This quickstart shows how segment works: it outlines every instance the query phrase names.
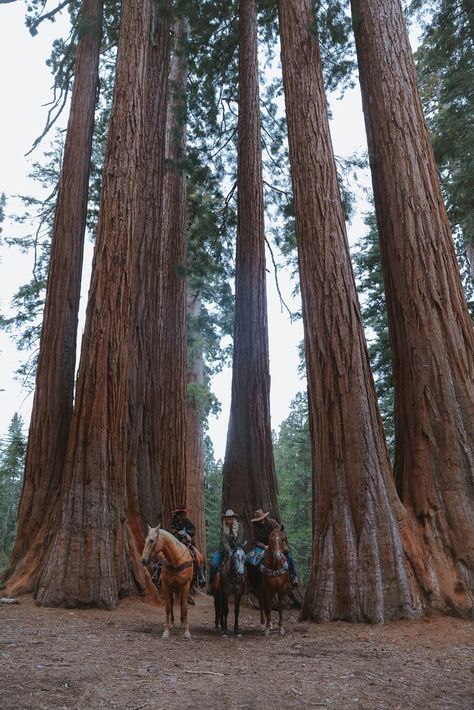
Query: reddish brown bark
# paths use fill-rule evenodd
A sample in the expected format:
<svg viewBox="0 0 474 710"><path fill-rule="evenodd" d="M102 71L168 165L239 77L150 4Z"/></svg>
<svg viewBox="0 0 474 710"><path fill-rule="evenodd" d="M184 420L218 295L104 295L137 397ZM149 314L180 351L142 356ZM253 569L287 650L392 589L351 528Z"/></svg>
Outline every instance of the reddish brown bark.
<svg viewBox="0 0 474 710"><path fill-rule="evenodd" d="M447 607L465 613L474 601L474 334L463 293L449 225L443 203L431 144L422 113L414 67L400 1L352 0L352 10L383 265L395 384L395 471L398 488L405 504L411 508L423 530L428 549L439 571L440 591ZM445 569L449 563L456 565L457 574L446 576Z"/></svg>
<svg viewBox="0 0 474 710"><path fill-rule="evenodd" d="M203 437L203 425L199 402L190 397L188 392L186 423L186 442L187 496L186 503L196 527L196 534L195 538L196 546L206 555L205 499L204 492L204 460ZM201 306L199 294L188 294L187 302L188 318L188 328L190 348L188 355L188 385L204 386L204 363L202 349L196 341L196 337L189 325L189 321L193 322L199 317Z"/></svg>
<svg viewBox="0 0 474 710"><path fill-rule="evenodd" d="M250 540L250 519L254 510L260 508L270 511L274 517L278 517L277 491L272 448L269 397L270 387L266 293L264 219L258 77L256 8L254 0L240 0L240 13L238 156L238 215L235 272L235 311L232 389L230 414L223 474L223 509L231 507L240 514Z"/></svg>
<svg viewBox="0 0 474 710"><path fill-rule="evenodd" d="M127 483L128 487L129 523L133 520L138 542L142 547L147 524L154 526L161 521L161 496L160 487L158 423L160 415L158 395L158 370L159 334L156 324L161 295L160 252L163 235L163 190L165 175L165 143L168 94L170 18L165 5L162 13L156 12L154 22L155 33L148 47L145 96L145 127L141 149L142 186L137 195L137 249L135 253L136 280L142 286L137 289L131 341L129 401L129 445Z"/></svg>
<svg viewBox="0 0 474 710"><path fill-rule="evenodd" d="M416 572L408 558L416 554L416 539L411 522L397 498L376 400L350 259L329 128L318 41L310 29L314 26L310 0L280 0L278 4L291 169L294 195L303 312L313 464L313 548L310 575L302 613L304 617L322 621L337 619L379 622L392 618L418 616L422 609L421 596L415 576Z"/></svg>
<svg viewBox="0 0 474 710"><path fill-rule="evenodd" d="M32 543L47 513L49 505L59 492L72 410L76 355L76 339L80 293L94 114L98 83L98 67L102 28L102 0L84 0L81 18L82 33L78 43L71 102L51 245L50 259L34 397L30 426L23 487L19 510L16 542L10 558L8 576L13 572L17 564Z"/></svg>
<svg viewBox="0 0 474 710"><path fill-rule="evenodd" d="M70 432L60 499L57 514L52 522L53 537L38 579L36 597L38 604L49 605L115 607L120 596L145 590L145 577L126 519L127 428L130 328L135 284L132 254L136 239L135 233L137 192L140 188L140 163L147 49L150 38L151 3L129 0L123 6L117 61L116 81L106 154L97 238L78 378L74 413Z"/></svg>
<svg viewBox="0 0 474 710"><path fill-rule="evenodd" d="M185 275L186 253L186 176L184 170L184 161L186 149L186 132L184 118L186 103L185 97L187 73L184 45L187 30L185 18L180 18L175 22L174 35L175 40L170 73L170 97L168 105L166 136L166 153L167 169L165 175L163 198L163 235L161 240L159 274L161 283L159 308L156 327L159 346L157 364L158 386L158 445L162 514L162 522L165 527L169 524L172 510L186 499L186 420L187 352L186 325L186 284Z"/></svg>

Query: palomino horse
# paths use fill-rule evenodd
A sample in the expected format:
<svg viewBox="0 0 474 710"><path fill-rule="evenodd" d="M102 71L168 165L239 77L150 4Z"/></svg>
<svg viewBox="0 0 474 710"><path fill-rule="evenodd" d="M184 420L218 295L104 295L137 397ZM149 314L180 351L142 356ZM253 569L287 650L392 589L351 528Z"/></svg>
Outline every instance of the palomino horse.
<svg viewBox="0 0 474 710"><path fill-rule="evenodd" d="M283 597L290 591L290 580L288 570L288 562L285 555L288 551L286 535L282 529L274 529L270 534L268 547L259 568L261 573L261 584L260 605L262 625L263 621L262 605L266 618L265 633L266 637L270 635L271 621L271 614L273 599L276 593L278 596L279 626L279 631L280 635L286 634L282 624L283 604Z"/></svg>
<svg viewBox="0 0 474 710"><path fill-rule="evenodd" d="M161 575L161 581L166 610L166 619L165 628L162 637L167 639L170 634L170 627L174 624L173 603L173 596L175 592L180 594L181 620L181 626L184 630L184 637L187 639L191 638L187 619L188 601L193 574L193 560L189 549L173 535L159 526L155 528L149 528L141 558L142 564L146 566L160 554L164 560Z"/></svg>
<svg viewBox="0 0 474 710"><path fill-rule="evenodd" d="M213 583L214 592L213 590L215 613L215 628L218 629L220 624L223 636L227 637L227 619L229 610L228 601L230 596L234 594L234 633L239 639L241 635L238 623L241 597L244 591L245 565L246 554L243 548L239 546L234 549L223 563L220 570Z"/></svg>

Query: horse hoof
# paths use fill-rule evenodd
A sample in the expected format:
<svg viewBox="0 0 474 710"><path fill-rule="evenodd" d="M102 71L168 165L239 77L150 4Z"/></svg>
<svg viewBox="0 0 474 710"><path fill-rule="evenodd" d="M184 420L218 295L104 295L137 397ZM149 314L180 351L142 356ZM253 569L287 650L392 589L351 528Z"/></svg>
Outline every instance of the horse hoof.
<svg viewBox="0 0 474 710"><path fill-rule="evenodd" d="M191 635L189 631L190 630L186 630L184 634L184 638L188 640L189 639L191 639Z"/></svg>
<svg viewBox="0 0 474 710"><path fill-rule="evenodd" d="M222 635L223 638L228 638L228 634L225 632L223 632Z"/></svg>
<svg viewBox="0 0 474 710"><path fill-rule="evenodd" d="M261 624L261 629L262 631L266 631L266 627L267 628L265 624Z"/></svg>
<svg viewBox="0 0 474 710"><path fill-rule="evenodd" d="M162 638L165 639L169 638L170 634L170 633L169 629L165 629L162 635Z"/></svg>
<svg viewBox="0 0 474 710"><path fill-rule="evenodd" d="M242 637L242 635L239 631L237 634L236 632L236 637L237 639L241 639Z"/></svg>
<svg viewBox="0 0 474 710"><path fill-rule="evenodd" d="M285 634L286 633L284 628L282 627L280 627L279 632L280 636L284 636Z"/></svg>
<svg viewBox="0 0 474 710"><path fill-rule="evenodd" d="M270 637L270 628L266 627L268 628L265 628L265 635L267 638Z"/></svg>

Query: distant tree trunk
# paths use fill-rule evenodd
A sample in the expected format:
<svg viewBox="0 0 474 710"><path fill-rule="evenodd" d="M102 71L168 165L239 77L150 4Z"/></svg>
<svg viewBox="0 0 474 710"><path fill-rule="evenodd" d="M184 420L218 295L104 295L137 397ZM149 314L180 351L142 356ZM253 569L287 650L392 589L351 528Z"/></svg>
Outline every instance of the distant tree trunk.
<svg viewBox="0 0 474 710"><path fill-rule="evenodd" d="M162 522L165 527L169 524L172 510L186 499L186 416L187 350L186 325L186 281L185 276L186 254L186 175L184 169L184 162L186 150L186 128L185 124L187 71L185 49L187 34L187 22L185 18L180 18L175 21L174 34L174 49L171 61L170 82L166 135L166 168L163 197L163 237L161 241L159 276L161 281L159 309L156 320L159 347L157 364L158 386L158 445L162 514Z"/></svg>
<svg viewBox="0 0 474 710"><path fill-rule="evenodd" d="M106 153L97 237L78 377L76 399L69 439L59 506L52 516L49 533L51 538L36 588L36 601L43 605L114 607L121 596L145 590L145 578L126 518L127 427L130 336L135 282L132 255L135 248L137 192L141 188L140 171L141 143L144 127L144 102L147 50L150 41L151 3L140 0L129 0L124 3L119 40L115 88Z"/></svg>
<svg viewBox="0 0 474 710"><path fill-rule="evenodd" d="M283 74L288 124L290 159L294 196L303 311L313 465L313 548L310 575L303 608L303 617L322 621L335 620L382 622L387 619L417 616L422 611L421 597L413 566L406 556L415 556L415 565L422 566L422 562L416 562L416 540L405 548L403 538L414 531L396 494L370 369L351 263L330 135L318 40L310 29L314 26L310 0L278 0Z"/></svg>
<svg viewBox="0 0 474 710"><path fill-rule="evenodd" d="M187 303L188 315L188 341L189 345L188 358L188 392L186 426L187 499L186 503L196 527L196 545L206 557L206 536L205 513L204 478L203 423L199 402L190 394L189 390L194 384L201 388L204 384L204 363L202 349L192 327L193 321L199 317L201 306L200 295L188 293Z"/></svg>
<svg viewBox="0 0 474 710"><path fill-rule="evenodd" d="M241 515L248 536L250 536L250 519L255 508L263 508L278 518L277 489L272 447L269 398L270 388L266 291L264 219L258 75L256 7L254 0L240 0L239 100L238 139L238 213L236 257L234 345L231 405L223 474L223 509L231 507Z"/></svg>
<svg viewBox="0 0 474 710"><path fill-rule="evenodd" d="M395 393L395 476L403 502L412 509L423 531L429 551L439 570L440 581L447 563L457 564L457 575L443 577L442 591L447 609L453 608L462 613L472 607L474 592L474 335L462 288L451 233L442 199L430 138L424 122L410 47L400 1L352 0L352 10L382 258L393 361Z"/></svg>
<svg viewBox="0 0 474 710"><path fill-rule="evenodd" d="M143 135L141 161L144 179L137 195L137 233L139 241L135 255L136 278L138 286L132 330L132 343L130 361L128 483L129 520L139 545L143 543L144 524L155 525L161 521L161 506L158 422L161 415L158 395L158 361L160 345L157 324L162 285L160 256L163 237L163 194L165 175L165 146L170 60L170 28L169 3L164 3L161 13L155 8L154 24L155 34L148 47L145 96L145 129Z"/></svg>
<svg viewBox="0 0 474 710"><path fill-rule="evenodd" d="M33 541L47 513L48 507L59 491L72 411L76 356L76 343L86 218L94 116L97 95L99 54L102 31L103 0L84 0L82 11L69 119L67 129L52 238L45 304L36 377L36 385L30 426L23 488L19 510L16 542L10 559L8 575L10 575Z"/></svg>

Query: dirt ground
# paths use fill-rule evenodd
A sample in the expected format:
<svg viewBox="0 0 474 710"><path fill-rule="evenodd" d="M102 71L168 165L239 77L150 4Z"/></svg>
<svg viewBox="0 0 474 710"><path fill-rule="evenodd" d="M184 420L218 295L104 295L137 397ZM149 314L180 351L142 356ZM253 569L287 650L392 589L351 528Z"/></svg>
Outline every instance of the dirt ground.
<svg viewBox="0 0 474 710"><path fill-rule="evenodd" d="M174 629L170 640L162 640L164 611L137 601L123 601L115 611L50 609L36 607L30 598L20 597L18 605L0 605L0 706L2 710L80 709L117 708L121 710L220 710L300 708L374 708L379 709L474 708L474 623L462 620L442 618L413 622L399 622L378 626L337 623L322 625L299 623L295 612L284 611L286 635L281 638L275 629L268 640L262 635L257 612L244 607L241 611L242 639L222 638L214 629L212 599L202 594L190 610L192 640L184 640L180 629Z"/></svg>

